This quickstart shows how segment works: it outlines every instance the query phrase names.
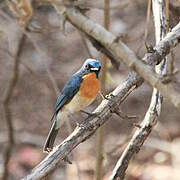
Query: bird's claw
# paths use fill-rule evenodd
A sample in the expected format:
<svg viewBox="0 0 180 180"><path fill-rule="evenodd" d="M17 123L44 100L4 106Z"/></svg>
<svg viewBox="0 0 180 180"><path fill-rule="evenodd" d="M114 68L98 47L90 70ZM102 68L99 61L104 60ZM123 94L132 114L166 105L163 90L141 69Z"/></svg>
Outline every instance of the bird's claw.
<svg viewBox="0 0 180 180"><path fill-rule="evenodd" d="M112 99L115 97L111 92L110 94L109 94L105 96L104 95L104 99L108 100L112 102L114 102L116 101Z"/></svg>
<svg viewBox="0 0 180 180"><path fill-rule="evenodd" d="M113 101L112 98L116 97L111 93L107 95L104 95L100 90L99 93L104 101L104 99L108 100Z"/></svg>

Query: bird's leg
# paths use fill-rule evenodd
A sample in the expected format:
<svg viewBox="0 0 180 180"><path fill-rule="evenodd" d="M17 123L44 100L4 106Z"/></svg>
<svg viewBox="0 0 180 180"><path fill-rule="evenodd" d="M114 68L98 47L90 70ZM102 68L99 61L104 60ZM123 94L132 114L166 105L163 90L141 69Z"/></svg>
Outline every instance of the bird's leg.
<svg viewBox="0 0 180 180"><path fill-rule="evenodd" d="M88 115L88 116L92 116L93 114L93 113L85 111L86 110L80 110L80 112L81 112Z"/></svg>
<svg viewBox="0 0 180 180"><path fill-rule="evenodd" d="M105 98L105 96L100 90L99 93L102 99L104 100Z"/></svg>
<svg viewBox="0 0 180 180"><path fill-rule="evenodd" d="M95 118L96 116L100 118L99 113L95 112L93 112L93 113L82 110L79 111L88 115L88 117L94 116Z"/></svg>
<svg viewBox="0 0 180 180"><path fill-rule="evenodd" d="M88 117L84 120L85 121L80 124L77 122L76 125L78 127L80 127L84 129L91 130L95 127L89 122L89 121L94 118L96 117L100 118L99 113L97 112L90 113L83 110L80 110L80 112L82 112L88 115Z"/></svg>
<svg viewBox="0 0 180 180"><path fill-rule="evenodd" d="M83 122L81 123L79 123L79 122L75 120L76 126L77 127L83 128L84 129L88 129L86 130L91 129L92 129L92 125L88 122L85 120L83 124ZM86 118L92 117L96 115L96 113L89 113L85 111L86 112L82 112L88 114L88 117ZM85 124L86 122L86 126Z"/></svg>

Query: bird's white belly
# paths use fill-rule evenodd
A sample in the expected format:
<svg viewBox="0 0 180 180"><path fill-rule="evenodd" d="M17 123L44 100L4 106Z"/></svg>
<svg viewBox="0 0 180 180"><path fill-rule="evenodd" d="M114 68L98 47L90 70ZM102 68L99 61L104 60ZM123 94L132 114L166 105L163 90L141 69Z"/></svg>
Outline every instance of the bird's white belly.
<svg viewBox="0 0 180 180"><path fill-rule="evenodd" d="M77 112L83 109L89 105L93 102L95 98L94 99L90 98L83 97L81 94L80 96L78 92L68 104L67 104L58 112L57 117L57 128L60 128L68 118L69 114Z"/></svg>
<svg viewBox="0 0 180 180"><path fill-rule="evenodd" d="M60 110L57 115L56 118L57 121L55 122L57 123L56 126L57 129L61 127L64 123L67 119L68 121L68 117L69 113L68 111Z"/></svg>
<svg viewBox="0 0 180 180"><path fill-rule="evenodd" d="M90 98L83 97L83 96L78 93L73 97L73 98L68 104L64 106L65 110L70 111L72 113L77 112L83 109L89 105L93 102L95 98L94 99Z"/></svg>

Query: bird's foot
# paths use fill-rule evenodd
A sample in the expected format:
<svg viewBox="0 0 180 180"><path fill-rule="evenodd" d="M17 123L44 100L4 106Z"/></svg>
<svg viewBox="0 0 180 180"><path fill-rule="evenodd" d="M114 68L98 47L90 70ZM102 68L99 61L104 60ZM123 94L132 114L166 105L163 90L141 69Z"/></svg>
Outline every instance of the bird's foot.
<svg viewBox="0 0 180 180"><path fill-rule="evenodd" d="M114 102L116 101L112 98L116 97L111 93L105 96L106 101L107 100L112 101L110 102Z"/></svg>
<svg viewBox="0 0 180 180"><path fill-rule="evenodd" d="M85 111L86 110L80 110L80 112L81 112L88 115L88 116L92 116L93 114L93 113Z"/></svg>
<svg viewBox="0 0 180 180"><path fill-rule="evenodd" d="M112 98L116 97L111 93L107 95L103 95L102 92L99 91L99 93L104 101L104 99L114 102L114 100Z"/></svg>

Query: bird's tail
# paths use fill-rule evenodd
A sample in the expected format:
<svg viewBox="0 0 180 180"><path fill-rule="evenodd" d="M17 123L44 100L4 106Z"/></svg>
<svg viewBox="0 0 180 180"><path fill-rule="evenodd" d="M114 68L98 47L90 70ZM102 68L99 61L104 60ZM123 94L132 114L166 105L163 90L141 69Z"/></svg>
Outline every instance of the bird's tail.
<svg viewBox="0 0 180 180"><path fill-rule="evenodd" d="M58 133L59 128L56 127L56 121L55 119L50 130L43 149L44 152L48 152L49 153L53 148L53 144L54 146L55 139Z"/></svg>

